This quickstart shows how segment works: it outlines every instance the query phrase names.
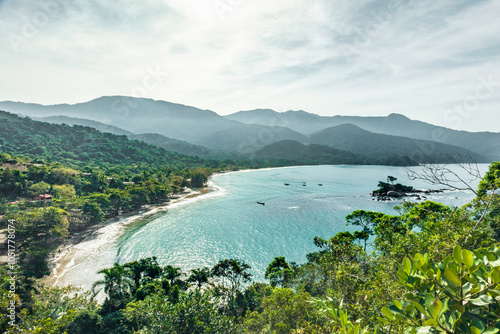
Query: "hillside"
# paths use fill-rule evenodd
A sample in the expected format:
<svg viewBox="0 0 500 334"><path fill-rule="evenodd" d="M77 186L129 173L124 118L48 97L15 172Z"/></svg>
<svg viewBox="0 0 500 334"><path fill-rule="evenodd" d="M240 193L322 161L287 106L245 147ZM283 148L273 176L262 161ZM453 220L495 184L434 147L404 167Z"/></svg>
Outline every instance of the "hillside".
<svg viewBox="0 0 500 334"><path fill-rule="evenodd" d="M191 144L187 142L174 139L158 134L147 133L145 134L134 134L128 135L129 139L141 141L152 145L165 148L167 150L178 153L191 156L208 157L213 157L217 155L217 153L212 151L205 147L197 145Z"/></svg>
<svg viewBox="0 0 500 334"><path fill-rule="evenodd" d="M37 117L57 116L45 120L59 123L69 121L59 116L91 120L106 125L84 123L100 130L119 134L119 129L137 134L142 133L160 134L169 138L203 146L213 150L250 153L279 140L293 140L303 143L308 143L307 136L332 127L347 124L352 124L372 133L389 135L436 142L459 147L481 154L481 160L489 162L500 159L500 133L459 131L410 119L402 115L394 114L384 117L332 116L321 116L303 111L290 111L279 113L270 109L262 109L242 111L223 117L212 111L168 102L149 99L118 96L108 96L99 98L88 102L71 105L67 104L48 106L16 102L0 102L0 107L7 111ZM178 148L178 152L186 153L185 148ZM420 149L410 154L420 154Z"/></svg>
<svg viewBox="0 0 500 334"><path fill-rule="evenodd" d="M403 137L379 134L370 132L351 124L345 124L326 129L318 132L310 136L311 143L326 145L338 149L352 152L356 154L364 155L371 158L388 159L394 156L407 157L419 163L433 162L434 163L449 163L454 162L453 157L461 156L466 157L470 156L480 162L488 162L487 158L477 153L455 146L448 145L430 141L419 140Z"/></svg>
<svg viewBox="0 0 500 334"><path fill-rule="evenodd" d="M292 140L300 142L307 142L307 137L302 134L284 127L280 127L276 126L272 127L259 125L242 125L228 129L219 131L201 139L197 144L213 149L230 152L235 152L241 154L247 154L252 153L265 146L283 140Z"/></svg>
<svg viewBox="0 0 500 334"><path fill-rule="evenodd" d="M327 146L314 144L306 145L300 143L296 141L288 140L284 140L269 145L255 152L255 158L268 159L281 162L284 165L317 165L340 164L364 164L364 158L349 152L336 149Z"/></svg>
<svg viewBox="0 0 500 334"><path fill-rule="evenodd" d="M411 119L399 114L391 114L387 116L373 117L349 116L321 116L301 111L289 111L282 113L267 109L265 110L256 110L242 111L226 116L227 119L238 121L247 124L258 124L267 125L272 124L281 125L307 135L335 126L346 124L353 124L365 130L375 133L406 137L415 139L428 140L461 147L487 156L489 161L498 160L500 156L500 133L459 131Z"/></svg>
<svg viewBox="0 0 500 334"><path fill-rule="evenodd" d="M321 116L303 111L289 111L280 113L270 109L258 109L254 110L241 111L230 115L224 116L228 119L248 124L273 125L287 127L293 130L301 133L307 135L314 133L318 131L332 126L330 121Z"/></svg>
<svg viewBox="0 0 500 334"><path fill-rule="evenodd" d="M130 140L125 136L120 136L108 133L102 133L93 128L76 125L75 126L52 124L21 117L4 111L0 111L0 151L15 155L22 155L36 157L41 157L45 159L79 165L110 164L144 164L155 165L168 164L172 166L193 165L202 165L204 161L196 157L190 157L168 151L162 148L134 140Z"/></svg>
<svg viewBox="0 0 500 334"><path fill-rule="evenodd" d="M214 132L232 127L241 123L225 119L211 111L163 101L157 101L150 99L119 96L109 96L95 99L91 101L72 105L64 104L48 106L15 102L0 102L0 109L33 117L65 116L89 119L118 127L134 133L158 133L171 138L193 142Z"/></svg>
<svg viewBox="0 0 500 334"><path fill-rule="evenodd" d="M133 133L129 131L120 128L112 125L106 124L96 121L92 121L92 120L73 117L63 116L50 116L46 117L30 117L34 120L38 121L51 123L56 124L66 124L71 126L75 125L79 125L94 128L101 132L105 132L114 134L119 135L133 135Z"/></svg>

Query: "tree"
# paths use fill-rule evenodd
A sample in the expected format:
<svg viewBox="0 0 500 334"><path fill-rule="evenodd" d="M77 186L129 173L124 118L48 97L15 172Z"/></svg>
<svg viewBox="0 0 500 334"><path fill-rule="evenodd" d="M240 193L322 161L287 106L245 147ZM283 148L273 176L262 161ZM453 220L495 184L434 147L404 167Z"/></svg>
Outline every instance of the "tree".
<svg viewBox="0 0 500 334"><path fill-rule="evenodd" d="M214 277L219 279L221 283L220 290L221 295L225 294L228 299L228 307L233 316L238 316L240 312L236 304L236 301L241 293L240 290L242 284L247 283L251 281L252 274L247 271L252 268L243 261L236 259L225 259L220 261L211 269L211 275Z"/></svg>
<svg viewBox="0 0 500 334"><path fill-rule="evenodd" d="M52 191L57 198L66 199L70 199L75 197L76 196L76 192L74 186L72 185L66 184L62 184L64 185L53 185L52 187Z"/></svg>
<svg viewBox="0 0 500 334"><path fill-rule="evenodd" d="M211 173L210 169L204 168L195 168L197 169L193 169L189 170L189 174L191 179L191 186L194 187L198 188L203 187L206 182L208 181L208 178Z"/></svg>
<svg viewBox="0 0 500 334"><path fill-rule="evenodd" d="M85 315L93 317L93 323L86 327L86 333L91 332L93 328L97 329L100 318L98 314L98 306L95 301L91 301L87 293L83 293L73 287L51 288L39 286L38 290L34 295L34 302L30 309L24 308L19 315L20 319L18 327L11 332L20 333L67 333L68 326L73 329L79 320L83 319ZM82 333L84 332L72 330L68 333Z"/></svg>
<svg viewBox="0 0 500 334"><path fill-rule="evenodd" d="M97 203L93 202L85 202L82 208L82 211L85 216L89 218L89 220L93 223L101 223L104 219L104 214L101 210L100 206Z"/></svg>
<svg viewBox="0 0 500 334"><path fill-rule="evenodd" d="M263 303L263 310L261 313L254 311L247 315L244 322L244 333L271 333L278 334L301 333L331 333L325 317L318 313L315 305L312 301L310 295L306 292L302 292L296 293L290 289L275 288L270 296L264 298Z"/></svg>
<svg viewBox="0 0 500 334"><path fill-rule="evenodd" d="M227 281L228 286L231 291L235 292L239 290L242 284L247 283L251 281L252 274L247 271L252 268L247 264L241 260L235 259L225 259L221 260L212 268L211 273L212 276L220 278L224 285Z"/></svg>
<svg viewBox="0 0 500 334"><path fill-rule="evenodd" d="M191 274L187 280L189 282L194 284L199 288L201 288L203 284L208 283L208 281L211 276L210 269L205 267L204 268L194 269L191 270Z"/></svg>
<svg viewBox="0 0 500 334"><path fill-rule="evenodd" d="M367 241L370 235L374 235L374 229L378 224L380 220L384 215L383 213L361 210L357 210L352 213L346 217L347 225L351 225L358 226L362 227L363 234L356 234L356 239L360 239L364 240L364 249L366 252Z"/></svg>
<svg viewBox="0 0 500 334"><path fill-rule="evenodd" d="M336 304L330 297L326 300L316 298L314 301L319 310L319 312L330 318L332 323L334 327L335 333L344 334L374 334L363 327L359 323L359 321L354 323L351 321L347 311L342 308L342 303L338 307Z"/></svg>
<svg viewBox="0 0 500 334"><path fill-rule="evenodd" d="M284 287L292 278L294 273L289 264L286 262L285 257L277 257L267 266L264 277L270 280L272 288L278 286Z"/></svg>
<svg viewBox="0 0 500 334"><path fill-rule="evenodd" d="M391 323L404 325L409 333L453 333L457 334L480 333L498 333L500 325L500 248L494 247L480 249L473 252L457 246L453 248L453 256L449 256L439 263L434 263L428 254L422 255L418 253L411 259L405 258L400 269L397 273L401 284L407 291L405 300L392 302L382 309L383 314Z"/></svg>
<svg viewBox="0 0 500 334"><path fill-rule="evenodd" d="M175 285L183 274L181 268L170 266L172 265L167 265L167 266L163 268L163 276L168 280L171 285Z"/></svg>
<svg viewBox="0 0 500 334"><path fill-rule="evenodd" d="M231 334L235 334L237 330L237 325L232 318L225 315L219 311L220 298L209 291L203 291L198 289L188 292L181 292L179 296L178 302L174 303L157 294L149 296L143 301L132 302L128 304L125 314L130 321L138 325L140 333L155 334L216 334L220 333Z"/></svg>
<svg viewBox="0 0 500 334"><path fill-rule="evenodd" d="M398 180L397 179L396 177L392 176L388 176L387 178L387 182L391 184L392 185L394 185L394 181Z"/></svg>
<svg viewBox="0 0 500 334"><path fill-rule="evenodd" d="M37 196L37 195L49 193L51 189L51 185L47 183L42 181L43 182L36 183L28 187L28 195L34 197L32 196Z"/></svg>
<svg viewBox="0 0 500 334"><path fill-rule="evenodd" d="M92 289L94 296L99 292L95 290L99 286L103 286L104 291L107 295L105 305L107 308L108 313L118 310L126 304L126 302L130 300L133 286L133 282L125 273L125 268L117 263L115 263L113 267L99 270L98 274L104 274L104 279L98 281L93 284Z"/></svg>
<svg viewBox="0 0 500 334"><path fill-rule="evenodd" d="M124 270L124 275L131 279L134 283L132 291L134 295L136 291L141 288L142 285L149 283L161 277L163 270L159 265L156 257L149 257L151 258L142 259L124 264L123 266Z"/></svg>

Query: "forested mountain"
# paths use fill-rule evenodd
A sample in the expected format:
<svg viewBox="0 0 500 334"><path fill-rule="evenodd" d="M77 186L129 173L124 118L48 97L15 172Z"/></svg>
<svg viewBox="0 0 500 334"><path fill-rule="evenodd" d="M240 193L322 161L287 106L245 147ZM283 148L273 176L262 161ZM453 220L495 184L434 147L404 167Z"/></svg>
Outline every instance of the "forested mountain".
<svg viewBox="0 0 500 334"><path fill-rule="evenodd" d="M246 154L251 153L267 145L284 140L292 140L300 142L308 142L307 136L284 127L255 125L241 125L228 129L219 131L203 138L196 143L212 149L235 152L241 154Z"/></svg>
<svg viewBox="0 0 500 334"><path fill-rule="evenodd" d="M218 152L215 152L205 147L174 139L159 134L148 133L144 134L134 134L128 135L129 139L141 141L149 144L164 148L170 151L192 156L197 156L205 158L211 158L220 155Z"/></svg>
<svg viewBox="0 0 500 334"><path fill-rule="evenodd" d="M274 125L287 127L298 132L308 135L318 131L339 124L334 124L331 119L303 111L288 111L280 113L270 109L257 109L253 110L241 111L230 115L224 116L228 119L248 124Z"/></svg>
<svg viewBox="0 0 500 334"><path fill-rule="evenodd" d="M119 135L133 135L133 133L115 126L87 119L78 118L74 117L62 116L50 116L46 117L30 117L34 120L38 121L51 123L56 124L66 124L71 126L75 125L79 125L94 128L101 132L105 132L114 134Z"/></svg>
<svg viewBox="0 0 500 334"><path fill-rule="evenodd" d="M24 118L0 110L0 151L11 154L41 157L49 160L65 162L78 165L109 164L151 164L156 165L167 164L171 166L190 165L202 165L204 161L196 157L190 157L168 151L162 148L134 140L130 140L125 136L120 136L108 133L102 133L93 128L76 125L74 126L53 124L35 121L29 118Z"/></svg>
<svg viewBox="0 0 500 334"><path fill-rule="evenodd" d="M149 133L141 134L135 134L131 132L114 126L91 120L64 116L50 116L46 117L30 117L35 120L56 124L80 125L94 128L101 132L105 132L120 135L126 135L129 139L141 141L152 145L165 148L167 150L178 153L193 156L198 156L204 158L217 158L219 159L234 158L226 153L211 150L203 146L193 144L183 141L174 139L158 134Z"/></svg>
<svg viewBox="0 0 500 334"><path fill-rule="evenodd" d="M309 145L305 145L293 140L284 140L269 145L255 152L255 156L258 158L271 159L282 162L283 165L299 165L344 164L361 164L365 163L365 158L349 152L335 149L327 146L314 144Z"/></svg>
<svg viewBox="0 0 500 334"><path fill-rule="evenodd" d="M481 162L487 162L489 159L480 154L455 146L448 145L430 141L418 140L397 136L386 135L369 132L351 124L345 124L325 129L310 136L310 143L325 145L338 149L352 152L356 154L364 155L371 158L388 159L394 156L407 157L414 161L421 163L429 162L438 163L448 163L453 162L461 157L466 158L470 157Z"/></svg>
<svg viewBox="0 0 500 334"><path fill-rule="evenodd" d="M500 159L500 133L459 131L411 119L399 114L391 114L385 117L338 116L321 116L301 111L289 111L281 113L268 109L264 110L256 110L242 111L226 116L226 118L248 124L260 124L267 125L271 124L284 126L307 135L323 130L327 128L344 124L352 124L371 132L424 140L428 140L461 147L488 156L490 161Z"/></svg>
<svg viewBox="0 0 500 334"><path fill-rule="evenodd" d="M178 140L206 147L213 150L241 153L253 152L267 145L283 140L292 140L304 143L309 143L308 136L332 127L347 124L352 124L364 130L377 134L382 134L436 142L460 147L482 155L480 160L491 162L500 158L500 133L458 131L410 119L402 115L392 114L386 117L321 116L303 111L289 111L281 113L268 109L262 109L243 111L223 117L211 111L164 101L120 96L111 96L96 99L88 102L71 105L65 104L46 106L16 102L0 102L0 107L7 111L36 117L59 116L84 118L106 124L89 123L85 124L107 132L120 133L118 128L137 134L143 133L158 134L171 138L167 147L175 151L190 154L191 149L186 149L184 143L174 149L173 140ZM393 145L384 145L376 150L384 156L394 154L388 148ZM418 155L423 150L409 151L415 145L405 145L407 149L405 154ZM430 144L439 148L436 153L450 154L442 145ZM64 118L47 118L46 121L64 122ZM369 150L371 143L365 142L367 146L362 150ZM311 140L310 143L328 143ZM347 145L335 148L347 149Z"/></svg>
<svg viewBox="0 0 500 334"><path fill-rule="evenodd" d="M0 102L0 109L35 117L57 116L59 115L89 119L104 123L113 125L134 133L158 133L171 138L193 142L211 133L232 127L241 123L225 119L213 112L179 104L149 99L118 96L111 96L98 98L88 102L71 105L65 104L46 106L13 102Z"/></svg>

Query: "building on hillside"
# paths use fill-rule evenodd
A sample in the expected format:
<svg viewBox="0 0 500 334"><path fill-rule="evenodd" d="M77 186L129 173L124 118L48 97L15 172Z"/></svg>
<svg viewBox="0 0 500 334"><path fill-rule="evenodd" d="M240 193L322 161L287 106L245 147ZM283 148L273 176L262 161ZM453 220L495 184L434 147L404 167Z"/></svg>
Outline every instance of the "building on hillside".
<svg viewBox="0 0 500 334"><path fill-rule="evenodd" d="M53 196L49 194L41 194L43 195L38 195L34 197L34 200L37 201L52 201Z"/></svg>

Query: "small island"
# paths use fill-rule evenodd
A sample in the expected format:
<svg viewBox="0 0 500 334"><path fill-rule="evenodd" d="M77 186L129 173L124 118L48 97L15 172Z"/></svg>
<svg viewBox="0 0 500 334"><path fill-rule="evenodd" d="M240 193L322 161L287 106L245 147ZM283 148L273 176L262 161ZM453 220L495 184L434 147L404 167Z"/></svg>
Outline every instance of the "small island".
<svg viewBox="0 0 500 334"><path fill-rule="evenodd" d="M442 193L445 189L440 189L434 190L430 189L426 190L416 189L410 186L403 185L399 183L395 184L394 182L397 181L397 178L393 176L387 176L387 182L379 181L378 185L378 189L373 191L370 196L376 197L376 201L389 201L397 198L410 197L414 197L418 200L427 199L424 195L428 195L432 193Z"/></svg>

